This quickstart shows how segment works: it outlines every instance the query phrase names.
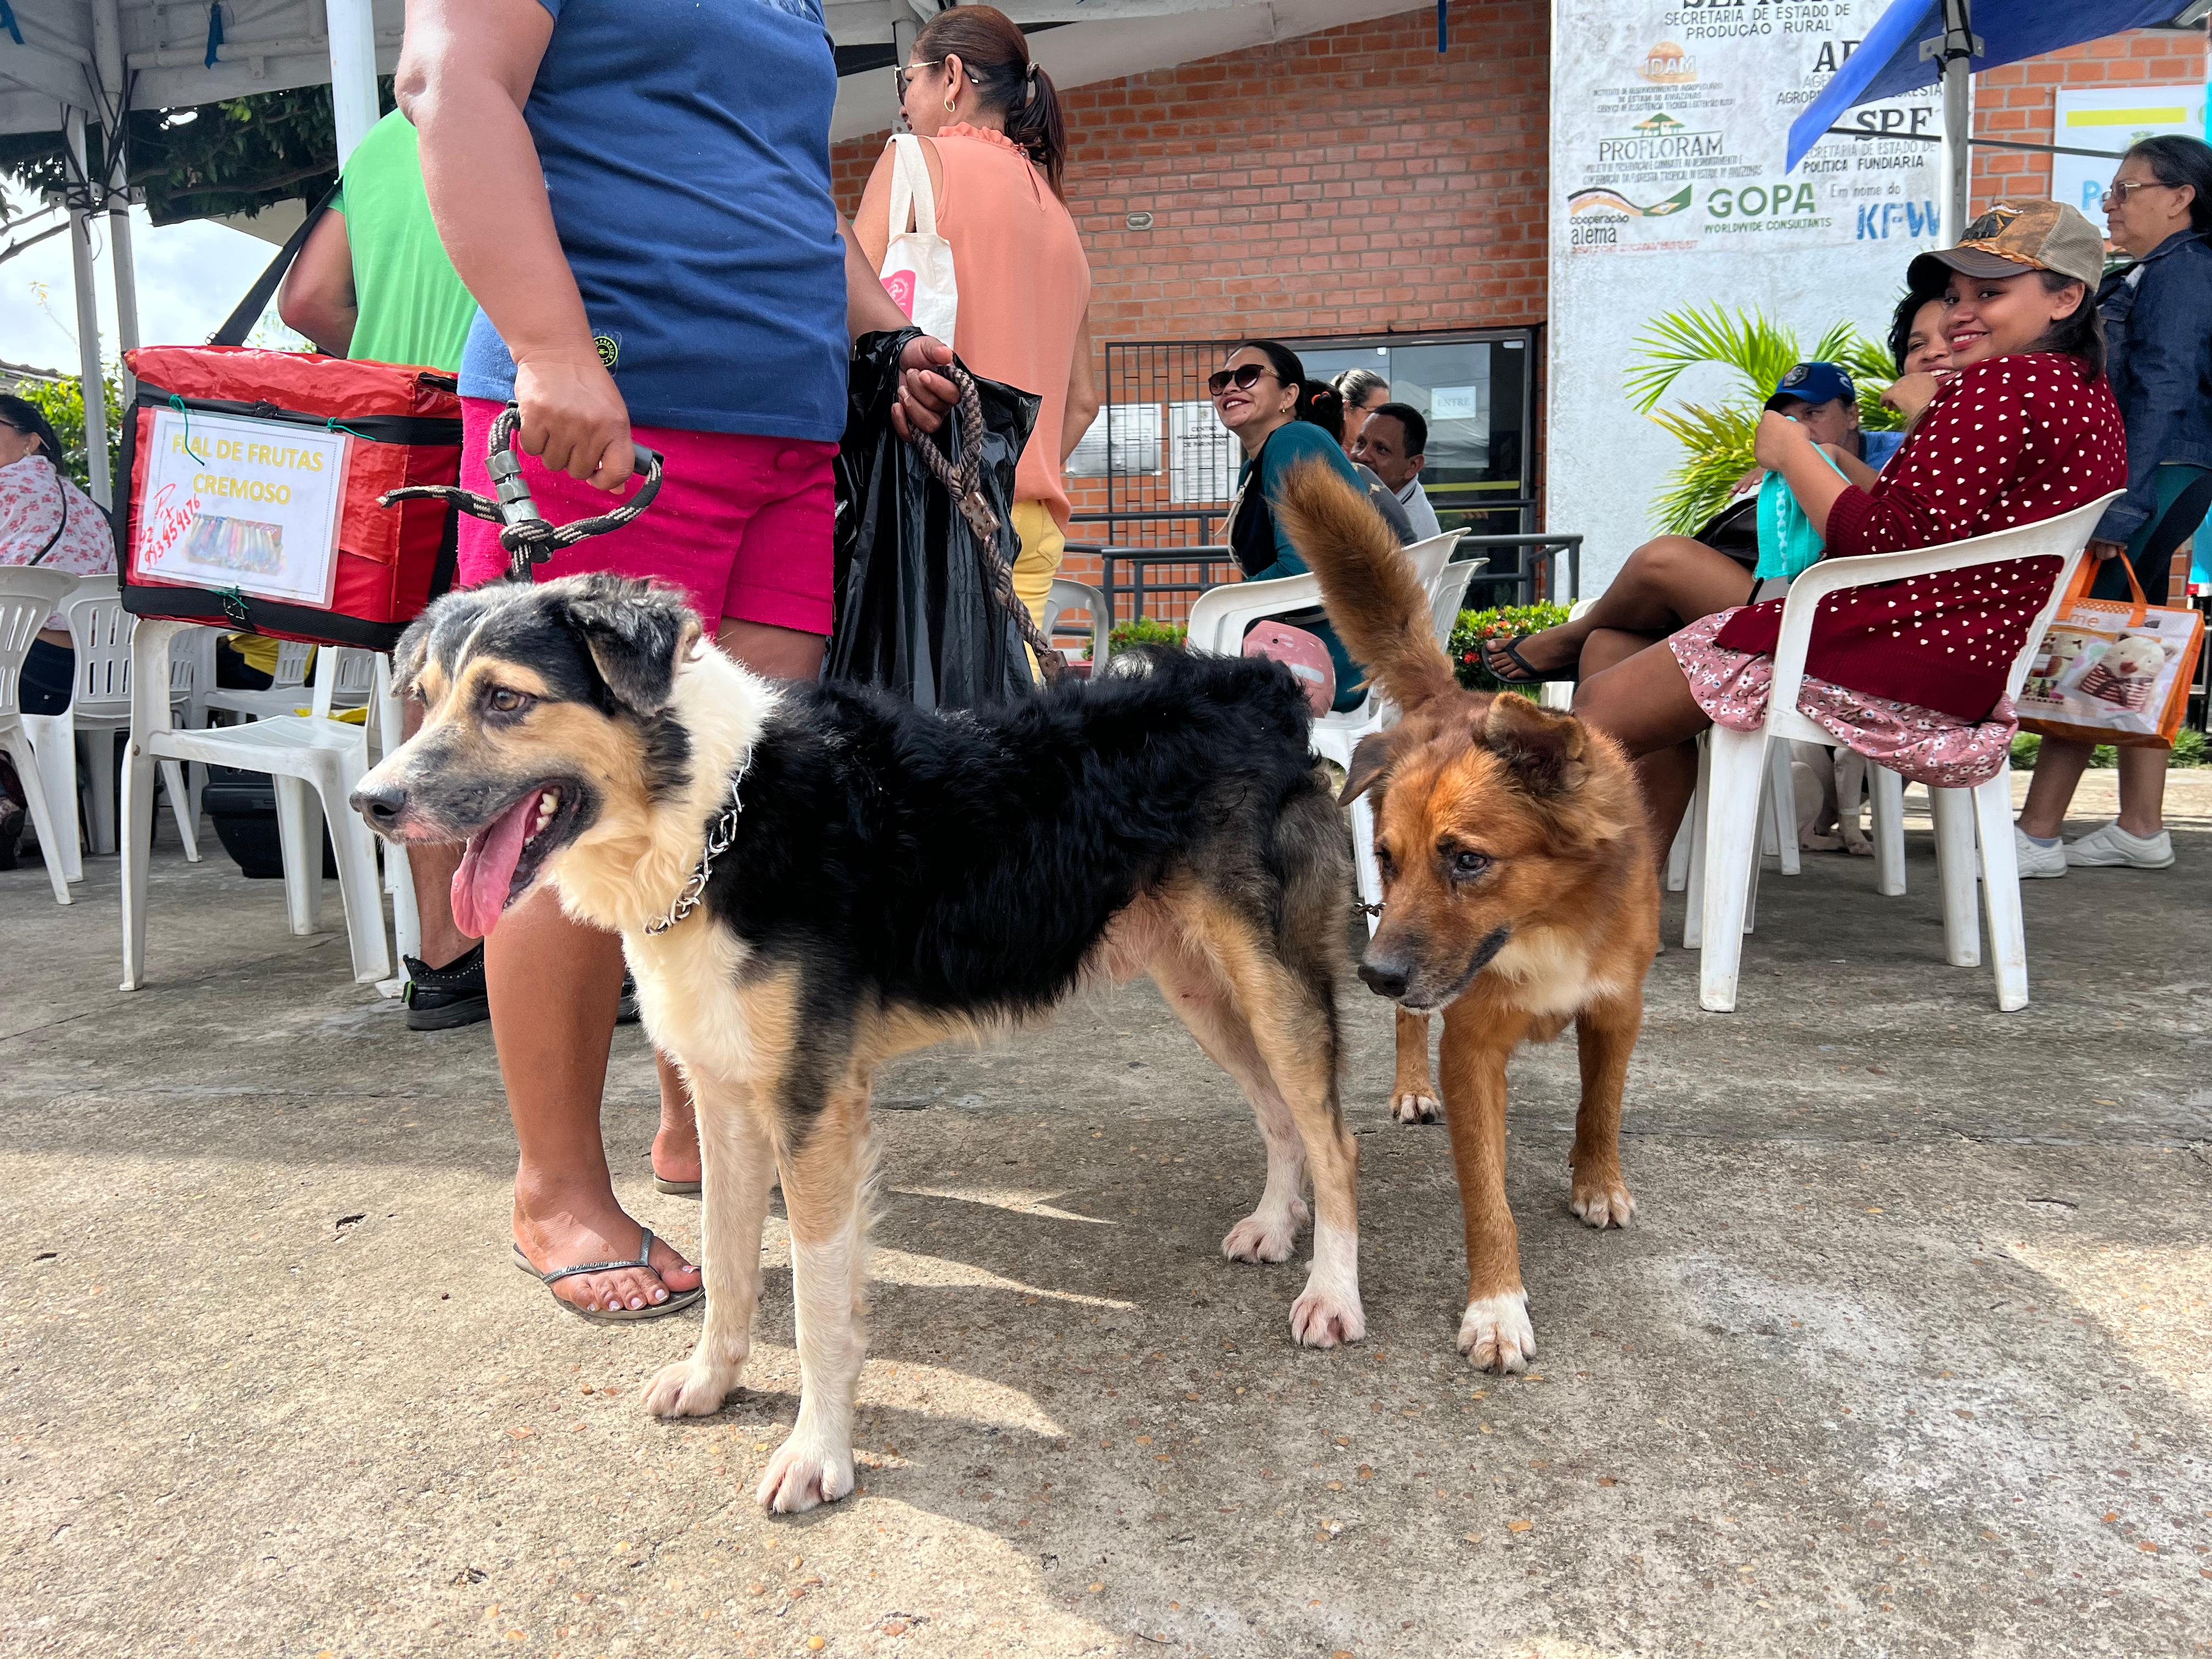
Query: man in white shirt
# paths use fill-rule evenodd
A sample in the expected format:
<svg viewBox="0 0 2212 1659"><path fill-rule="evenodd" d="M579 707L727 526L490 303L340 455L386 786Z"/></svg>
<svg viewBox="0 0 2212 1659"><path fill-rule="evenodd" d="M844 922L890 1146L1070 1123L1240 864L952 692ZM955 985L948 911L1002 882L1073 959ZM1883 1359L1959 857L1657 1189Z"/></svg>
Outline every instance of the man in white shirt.
<svg viewBox="0 0 2212 1659"><path fill-rule="evenodd" d="M1419 483L1419 475L1425 466L1427 424L1425 416L1407 404L1386 403L1370 413L1350 451L1350 459L1370 467L1394 493L1406 511L1416 542L1433 537L1441 532L1437 515Z"/></svg>

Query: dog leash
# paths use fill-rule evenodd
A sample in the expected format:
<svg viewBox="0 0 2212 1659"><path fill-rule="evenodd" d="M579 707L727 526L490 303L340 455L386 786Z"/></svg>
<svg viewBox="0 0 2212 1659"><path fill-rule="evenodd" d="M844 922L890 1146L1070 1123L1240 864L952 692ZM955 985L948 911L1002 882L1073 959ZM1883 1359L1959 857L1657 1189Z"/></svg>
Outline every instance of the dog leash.
<svg viewBox="0 0 2212 1659"><path fill-rule="evenodd" d="M919 435L913 443L928 470L943 483L973 533L995 599L1014 621L1021 638L1035 655L1047 681L1056 681L1066 670L1066 657L1052 647L1029 610L1014 593L1011 567L1000 552L997 540L1002 525L981 488L985 430L975 381L963 367L954 362L941 370L958 386L961 459L956 464L947 459L937 444Z"/></svg>
<svg viewBox="0 0 2212 1659"><path fill-rule="evenodd" d="M538 509L513 445L520 423L519 405L510 401L494 420L488 438L487 469L496 491L496 501L455 486L429 485L404 487L381 495L379 504L386 507L410 499L438 499L462 512L501 525L498 540L509 556L507 580L529 582L534 567L576 543L615 530L639 517L657 494L663 475L662 456L643 445L633 446L643 482L635 494L605 514L557 526L547 521Z"/></svg>

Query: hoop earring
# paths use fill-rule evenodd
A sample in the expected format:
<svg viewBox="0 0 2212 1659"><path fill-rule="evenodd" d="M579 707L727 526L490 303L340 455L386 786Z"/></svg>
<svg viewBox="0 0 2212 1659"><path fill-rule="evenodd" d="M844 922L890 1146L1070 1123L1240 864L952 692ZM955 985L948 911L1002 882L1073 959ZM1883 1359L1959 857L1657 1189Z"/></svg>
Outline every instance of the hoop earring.
<svg viewBox="0 0 2212 1659"><path fill-rule="evenodd" d="M957 100L955 95L948 94L945 101L944 107L945 113L949 116L957 113Z"/></svg>

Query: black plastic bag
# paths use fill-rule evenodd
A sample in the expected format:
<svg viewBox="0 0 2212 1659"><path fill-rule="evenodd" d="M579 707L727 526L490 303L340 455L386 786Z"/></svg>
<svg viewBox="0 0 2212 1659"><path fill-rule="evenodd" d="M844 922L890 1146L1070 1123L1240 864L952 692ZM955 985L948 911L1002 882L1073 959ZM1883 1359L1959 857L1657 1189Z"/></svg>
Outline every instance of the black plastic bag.
<svg viewBox="0 0 2212 1659"><path fill-rule="evenodd" d="M849 374L848 422L836 466L837 504L836 620L823 672L826 678L880 686L926 708L967 707L1025 696L1035 685L1018 625L994 592L975 534L914 447L898 438L889 422L897 389L899 356L915 331L866 334L855 345ZM996 551L1010 568L1020 550L1012 519L1016 463L1037 416L1039 397L974 376L985 428L981 490L997 518ZM957 465L961 458L959 422L949 417L938 433L926 439Z"/></svg>

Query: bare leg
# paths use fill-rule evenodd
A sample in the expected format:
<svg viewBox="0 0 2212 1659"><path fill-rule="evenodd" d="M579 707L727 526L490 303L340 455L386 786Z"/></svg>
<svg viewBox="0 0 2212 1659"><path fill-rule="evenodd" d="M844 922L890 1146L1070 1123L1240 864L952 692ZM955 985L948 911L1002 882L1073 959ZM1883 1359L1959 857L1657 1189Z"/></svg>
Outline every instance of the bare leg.
<svg viewBox="0 0 2212 1659"><path fill-rule="evenodd" d="M766 1127L765 1107L742 1086L720 1081L707 1083L700 1091L706 1153L702 1249L707 1291L703 1330L689 1358L665 1366L647 1387L647 1410L661 1417L711 1415L742 1382L761 1283L761 1235L775 1176L775 1153Z"/></svg>
<svg viewBox="0 0 2212 1659"><path fill-rule="evenodd" d="M2155 836L2163 829L2162 804L2170 759L2169 750L2130 747L2118 750L2119 826L2130 834L2144 837Z"/></svg>
<svg viewBox="0 0 2212 1659"><path fill-rule="evenodd" d="M600 1133L599 1113L623 966L620 939L565 916L552 890L533 892L505 915L487 940L486 965L495 1036L520 1152L514 1207L514 1237L540 1273L576 1263L634 1257L641 1230L615 1200ZM563 1279L551 1287L555 1295L585 1307L641 1309L698 1284L698 1272L664 1242L656 1240L652 1272L628 1270Z"/></svg>
<svg viewBox="0 0 2212 1659"><path fill-rule="evenodd" d="M2020 830L2029 836L2046 840L2059 836L2072 799L2093 753L2091 744L2045 736L2039 744L2027 794L2017 822Z"/></svg>
<svg viewBox="0 0 2212 1659"><path fill-rule="evenodd" d="M1574 704L1577 715L1621 744L1636 763L1656 858L1662 866L1696 787L1696 737L1711 723L1690 693L1687 682L1671 650L1662 642L1646 648L1581 684Z"/></svg>
<svg viewBox="0 0 2212 1659"><path fill-rule="evenodd" d="M1620 630L1650 636L1664 636L1693 620L1746 603L1754 584L1742 564L1687 537L1662 536L1638 547L1589 611L1573 622L1528 635L1518 643L1521 653L1532 667L1549 672L1576 663L1591 633L1602 629Z"/></svg>
<svg viewBox="0 0 2212 1659"><path fill-rule="evenodd" d="M702 1179L701 1138L692 1101L680 1070L665 1054L655 1054L661 1106L661 1118L651 1150L651 1165L657 1178L678 1184Z"/></svg>

